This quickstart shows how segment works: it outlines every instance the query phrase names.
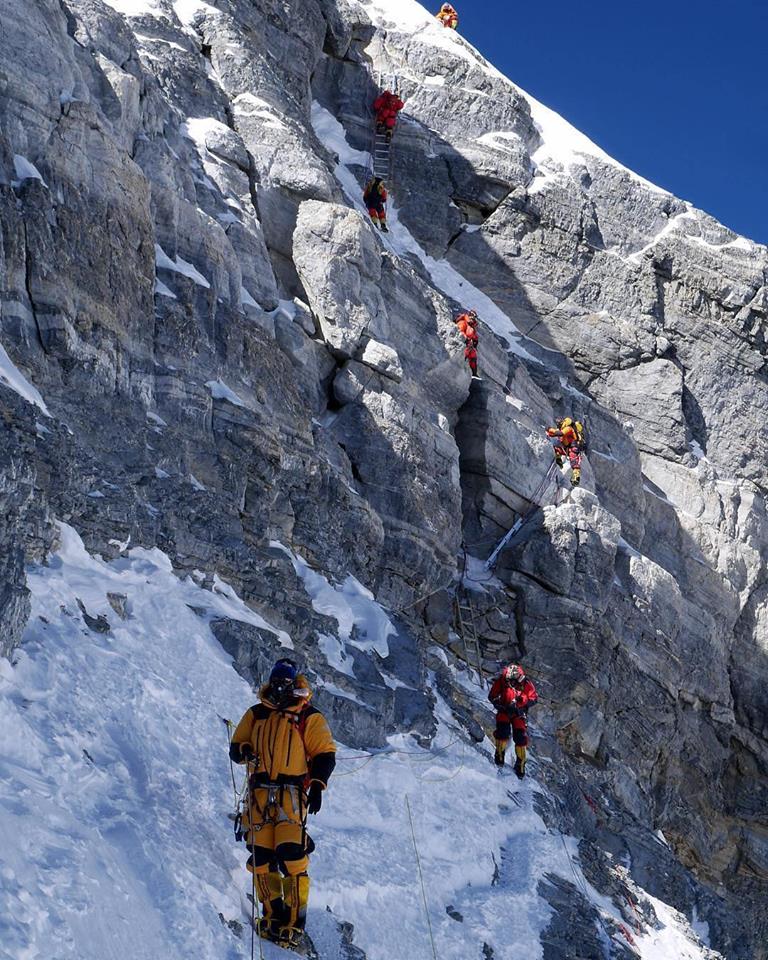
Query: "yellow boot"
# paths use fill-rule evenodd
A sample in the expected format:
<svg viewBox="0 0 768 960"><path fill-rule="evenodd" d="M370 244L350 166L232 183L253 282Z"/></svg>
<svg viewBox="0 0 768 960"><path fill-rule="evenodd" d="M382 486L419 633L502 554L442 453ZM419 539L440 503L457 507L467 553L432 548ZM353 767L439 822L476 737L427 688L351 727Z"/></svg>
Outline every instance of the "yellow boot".
<svg viewBox="0 0 768 960"><path fill-rule="evenodd" d="M288 908L284 900L283 879L279 873L271 870L268 874L256 874L256 889L261 908L261 917L258 929L259 935L264 939L277 940L282 926L286 923L288 916Z"/></svg>
<svg viewBox="0 0 768 960"><path fill-rule="evenodd" d="M498 740L497 738L496 743L496 749L494 758L494 762L498 767L503 767L505 762L505 758L508 741Z"/></svg>
<svg viewBox="0 0 768 960"><path fill-rule="evenodd" d="M280 927L279 941L289 946L293 946L300 943L304 932L310 885L310 877L305 873L295 876L289 876L282 879L283 894L287 910L286 922Z"/></svg>
<svg viewBox="0 0 768 960"><path fill-rule="evenodd" d="M515 748L516 760L514 766L514 770L519 779L523 779L525 775L525 768L527 756L527 750L525 746L516 745Z"/></svg>

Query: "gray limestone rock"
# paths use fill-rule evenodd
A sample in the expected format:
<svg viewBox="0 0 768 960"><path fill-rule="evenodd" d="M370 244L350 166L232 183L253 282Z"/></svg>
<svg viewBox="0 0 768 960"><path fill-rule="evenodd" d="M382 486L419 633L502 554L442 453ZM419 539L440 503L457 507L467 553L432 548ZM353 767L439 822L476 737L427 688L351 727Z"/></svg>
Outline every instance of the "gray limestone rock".
<svg viewBox="0 0 768 960"><path fill-rule="evenodd" d="M543 694L535 718L536 776L549 787L551 828L581 836L581 862L595 888L618 903L639 885L692 920L695 911L710 924L712 947L731 960L763 957L766 936L768 743L766 723L768 530L765 501L768 252L578 142L578 149L560 154L527 99L459 36L437 44L429 26L414 34L389 13L355 0L227 0L182 13L168 0L132 17L99 0L7 0L0 12L0 338L10 362L41 394L50 416L17 394L3 365L0 494L0 655L11 655L29 615L24 566L45 561L60 520L76 528L91 551L114 558L131 545L162 548L180 574L220 575L275 627L288 630L340 738L359 747L380 746L393 731L427 742L435 730L433 685L471 738L479 742L491 717L466 691L451 600L461 576L474 590L484 666L522 658ZM336 621L318 614L290 561L271 541L280 541L335 583L352 574L390 609L398 631L385 660L351 646L354 677L335 668L322 653L320 636L336 636ZM311 121L313 99L333 113L354 150L371 151L370 106L379 85L396 80L406 103L393 140L393 232L383 238L357 207L366 164L348 163L339 142L321 143ZM540 889L554 912L545 937L547 956L603 955L593 910L574 885L553 876ZM565 414L588 424L583 487L571 493L565 475L539 490L553 459L545 428ZM283 648L277 634L222 620L214 632L254 687ZM471 381L453 316L471 300L494 328L480 326L480 379ZM491 574L477 572L501 536L524 515L527 520ZM629 862L626 877L611 869L608 854ZM118 617L129 612L117 596L109 599Z"/></svg>
<svg viewBox="0 0 768 960"><path fill-rule="evenodd" d="M386 312L379 286L381 278L381 257L371 228L359 214L343 206L307 201L300 207L294 243L294 261L311 308L318 319L325 339L334 350L347 357L354 356L364 334L382 329L386 323Z"/></svg>

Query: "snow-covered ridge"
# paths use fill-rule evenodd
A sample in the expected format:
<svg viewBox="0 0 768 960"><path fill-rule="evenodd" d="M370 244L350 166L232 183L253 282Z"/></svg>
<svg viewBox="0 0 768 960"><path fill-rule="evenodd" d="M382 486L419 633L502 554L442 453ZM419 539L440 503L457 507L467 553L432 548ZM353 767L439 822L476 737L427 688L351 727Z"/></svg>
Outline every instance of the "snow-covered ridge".
<svg viewBox="0 0 768 960"><path fill-rule="evenodd" d="M635 173L613 158L561 116L537 100L494 67L464 37L442 27L436 20L434 14L414 0L397 0L393 3L376 0L358 0L376 25L407 31L413 33L413 42L423 43L448 49L452 54L470 60L479 69L498 79L502 79L520 94L528 103L534 123L543 141L533 157L540 183L534 180L533 189L541 189L543 183L580 162L580 158L590 156L615 166L649 189L664 194L669 193ZM497 131L485 135L493 138L517 137L515 131Z"/></svg>

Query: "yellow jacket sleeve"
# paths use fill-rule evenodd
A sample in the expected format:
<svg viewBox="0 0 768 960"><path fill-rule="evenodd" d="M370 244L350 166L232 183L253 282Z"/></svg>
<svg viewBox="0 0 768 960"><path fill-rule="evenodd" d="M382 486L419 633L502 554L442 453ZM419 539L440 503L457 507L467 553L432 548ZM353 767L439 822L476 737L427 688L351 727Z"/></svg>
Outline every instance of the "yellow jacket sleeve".
<svg viewBox="0 0 768 960"><path fill-rule="evenodd" d="M241 745L246 743L251 744L251 740L254 726L254 717L252 708L248 709L239 722L232 737L230 745L230 756L233 761L239 763L245 762L241 752Z"/></svg>
<svg viewBox="0 0 768 960"><path fill-rule="evenodd" d="M305 749L309 763L309 775L311 780L319 782L325 787L335 766L335 754L337 749L327 722L323 715L318 712L313 712L307 719L304 731L304 741Z"/></svg>

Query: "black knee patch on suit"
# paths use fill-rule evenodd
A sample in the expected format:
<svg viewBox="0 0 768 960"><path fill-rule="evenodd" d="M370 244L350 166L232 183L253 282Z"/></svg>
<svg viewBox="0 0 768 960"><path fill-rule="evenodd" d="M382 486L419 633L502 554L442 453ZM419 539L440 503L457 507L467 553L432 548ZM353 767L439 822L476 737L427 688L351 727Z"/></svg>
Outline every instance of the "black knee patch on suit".
<svg viewBox="0 0 768 960"><path fill-rule="evenodd" d="M284 873L290 872L286 868L286 863L298 861L302 859L306 854L304 845L300 843L287 842L277 845L274 852L278 858Z"/></svg>
<svg viewBox="0 0 768 960"><path fill-rule="evenodd" d="M498 740L508 741L510 738L512 730L511 726L511 722L497 721L494 737Z"/></svg>
<svg viewBox="0 0 768 960"><path fill-rule="evenodd" d="M274 851L257 846L253 846L249 845L248 848L251 852L248 862L254 867L258 867L270 864L270 869L274 869Z"/></svg>
<svg viewBox="0 0 768 960"><path fill-rule="evenodd" d="M516 746L527 746L529 741L528 740L527 731L519 729L515 729L512 731L513 741Z"/></svg>
<svg viewBox="0 0 768 960"><path fill-rule="evenodd" d="M311 836L307 833L305 836L305 844L304 853L308 856L314 852L316 848L316 846Z"/></svg>

